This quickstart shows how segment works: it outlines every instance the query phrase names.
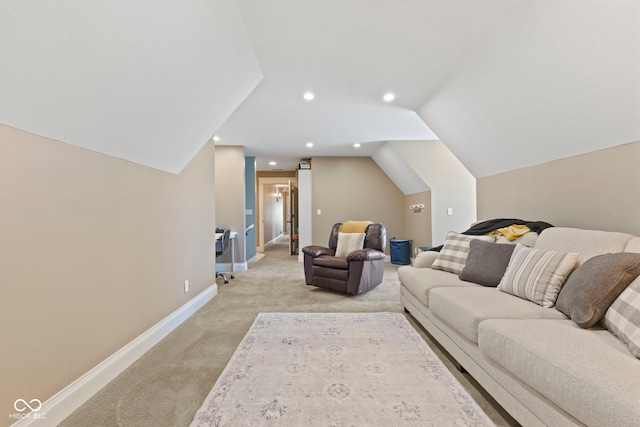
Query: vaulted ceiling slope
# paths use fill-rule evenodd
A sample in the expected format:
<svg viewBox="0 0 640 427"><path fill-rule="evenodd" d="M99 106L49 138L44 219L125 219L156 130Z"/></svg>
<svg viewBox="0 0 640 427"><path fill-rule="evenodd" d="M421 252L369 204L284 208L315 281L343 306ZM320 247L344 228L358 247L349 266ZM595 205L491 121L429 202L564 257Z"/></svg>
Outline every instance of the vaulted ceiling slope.
<svg viewBox="0 0 640 427"><path fill-rule="evenodd" d="M460 63L445 82L426 101L418 110L419 114L476 178L630 142L640 141L640 2L632 0L625 1L571 0L540 0L523 3L471 54Z"/></svg>
<svg viewBox="0 0 640 427"><path fill-rule="evenodd" d="M386 141L440 139L476 178L611 146L640 140L640 1L634 0L485 0L192 0L185 2L157 0L98 2L48 2L24 0L0 3L0 123L177 174L214 133L221 137L220 144L243 145L247 155L256 156L259 169L267 169L266 160L278 160L278 168L290 169L303 157L335 155L374 155ZM386 104L380 97L389 90L397 95L394 101ZM310 103L301 98L308 89L317 95Z"/></svg>
<svg viewBox="0 0 640 427"><path fill-rule="evenodd" d="M235 0L191 0L187 1L159 0L92 2L73 1L55 2L26 0L0 2L0 123L176 174L185 166L261 80L262 74Z"/></svg>

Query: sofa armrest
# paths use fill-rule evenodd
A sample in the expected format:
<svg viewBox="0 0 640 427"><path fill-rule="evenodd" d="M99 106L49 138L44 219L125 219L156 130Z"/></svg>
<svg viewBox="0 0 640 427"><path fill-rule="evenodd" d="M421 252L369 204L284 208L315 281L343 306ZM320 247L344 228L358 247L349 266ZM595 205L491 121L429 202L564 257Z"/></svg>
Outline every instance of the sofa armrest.
<svg viewBox="0 0 640 427"><path fill-rule="evenodd" d="M413 267L420 268L430 268L433 263L438 256L440 252L430 251L425 251L418 253L414 259Z"/></svg>
<svg viewBox="0 0 640 427"><path fill-rule="evenodd" d="M324 255L336 256L335 255L335 251L329 248L321 246L312 245L310 246L306 246L302 248L303 253L308 255L314 258Z"/></svg>
<svg viewBox="0 0 640 427"><path fill-rule="evenodd" d="M361 261L384 260L385 256L384 252L369 248L359 250L355 250L349 253L347 257L347 261Z"/></svg>

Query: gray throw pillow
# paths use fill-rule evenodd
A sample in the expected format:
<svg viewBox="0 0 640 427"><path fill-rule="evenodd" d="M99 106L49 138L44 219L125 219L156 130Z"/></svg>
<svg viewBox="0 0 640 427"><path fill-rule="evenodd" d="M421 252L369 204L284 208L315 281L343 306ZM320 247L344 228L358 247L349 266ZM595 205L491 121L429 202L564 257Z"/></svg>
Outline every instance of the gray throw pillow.
<svg viewBox="0 0 640 427"><path fill-rule="evenodd" d="M477 239L470 242L470 247L465 266L458 277L462 280L473 282L485 286L495 287L499 283L505 272L514 249L515 244L500 244L482 241Z"/></svg>
<svg viewBox="0 0 640 427"><path fill-rule="evenodd" d="M622 292L640 273L640 253L609 253L590 258L577 268L569 278L560 292L556 303L557 309L567 315L582 328L589 328L599 321L613 302Z"/></svg>

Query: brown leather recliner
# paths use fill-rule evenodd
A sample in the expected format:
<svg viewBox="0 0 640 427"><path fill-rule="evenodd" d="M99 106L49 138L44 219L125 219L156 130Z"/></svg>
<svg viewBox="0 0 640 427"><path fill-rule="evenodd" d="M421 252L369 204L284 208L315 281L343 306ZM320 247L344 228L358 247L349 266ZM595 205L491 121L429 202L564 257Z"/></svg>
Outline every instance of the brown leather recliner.
<svg viewBox="0 0 640 427"><path fill-rule="evenodd" d="M335 256L338 240L339 230L341 223L337 223L333 227L330 235L328 247L311 245L303 248L306 284L354 295L362 294L374 288L383 281L386 240L386 230L383 224L377 223L369 224L366 229L363 249L352 251L346 258L339 258Z"/></svg>

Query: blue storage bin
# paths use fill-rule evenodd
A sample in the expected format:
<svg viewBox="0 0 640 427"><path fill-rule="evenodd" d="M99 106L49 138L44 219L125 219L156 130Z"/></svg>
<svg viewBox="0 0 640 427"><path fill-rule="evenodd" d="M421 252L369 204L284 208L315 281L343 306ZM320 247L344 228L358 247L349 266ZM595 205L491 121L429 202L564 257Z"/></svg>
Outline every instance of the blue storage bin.
<svg viewBox="0 0 640 427"><path fill-rule="evenodd" d="M411 248L412 240L406 239L399 239L391 238L390 241L390 255L392 264L406 265L411 263Z"/></svg>

